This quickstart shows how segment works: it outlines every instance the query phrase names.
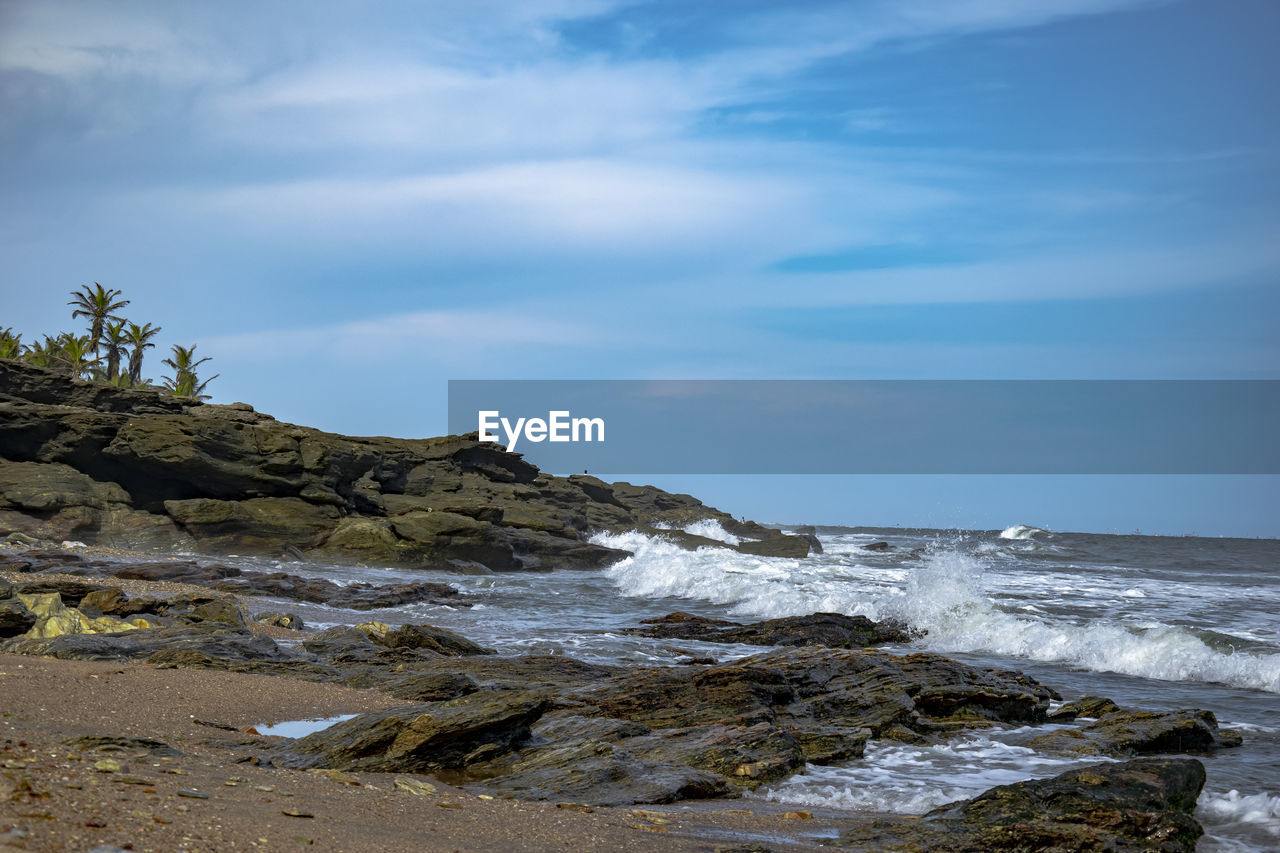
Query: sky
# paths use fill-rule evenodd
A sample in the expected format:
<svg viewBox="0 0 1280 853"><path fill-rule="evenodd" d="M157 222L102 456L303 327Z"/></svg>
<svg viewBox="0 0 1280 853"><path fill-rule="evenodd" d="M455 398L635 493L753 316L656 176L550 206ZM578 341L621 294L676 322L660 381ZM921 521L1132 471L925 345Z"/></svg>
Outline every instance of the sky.
<svg viewBox="0 0 1280 853"><path fill-rule="evenodd" d="M216 402L247 401L283 419L348 433L423 436L445 431L447 379L902 378L1280 378L1280 216L1279 6L1270 0L874 0L834 2L559 0L439 2L0 2L0 323L33 337L71 327L67 293L93 281L125 291L130 319L164 327L144 372L157 380L169 345L195 343L219 377L209 386ZM1055 528L1280 536L1277 478L831 478L653 478L743 516L828 523L998 527L1025 522Z"/></svg>

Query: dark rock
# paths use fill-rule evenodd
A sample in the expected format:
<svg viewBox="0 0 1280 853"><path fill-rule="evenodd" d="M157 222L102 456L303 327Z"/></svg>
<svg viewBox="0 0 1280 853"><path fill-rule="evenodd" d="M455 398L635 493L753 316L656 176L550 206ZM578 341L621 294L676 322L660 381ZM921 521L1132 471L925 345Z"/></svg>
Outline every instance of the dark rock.
<svg viewBox="0 0 1280 853"><path fill-rule="evenodd" d="M1202 710L1184 710L1153 712L1122 709L1104 714L1094 722L1079 729L1062 729L1041 735L1028 744L1030 748L1084 755L1126 756L1169 753L1202 753L1241 745L1242 737L1232 730L1219 730L1214 713Z"/></svg>
<svg viewBox="0 0 1280 853"><path fill-rule="evenodd" d="M323 602L329 606L358 610L368 610L400 606L409 603L427 603L459 607L469 607L473 604L455 588L446 584L430 582L415 582L399 584L379 585L356 583L339 588L337 592Z"/></svg>
<svg viewBox="0 0 1280 853"><path fill-rule="evenodd" d="M37 618L19 599L10 597L2 597L0 601L0 637L14 637L25 633L35 625Z"/></svg>
<svg viewBox="0 0 1280 853"><path fill-rule="evenodd" d="M1109 713L1117 712L1122 709L1109 699L1101 697L1088 696L1064 704L1049 714L1049 720L1053 722L1068 722L1083 717L1095 719Z"/></svg>
<svg viewBox="0 0 1280 853"><path fill-rule="evenodd" d="M397 698L419 702L434 702L451 700L473 693L480 689L478 685L466 675L450 672L410 672L396 674L378 680L377 686Z"/></svg>
<svg viewBox="0 0 1280 853"><path fill-rule="evenodd" d="M832 764L862 757L865 752L866 745L872 734L869 728L854 729L828 725L814 725L796 729L795 734L803 751L804 757L808 763L820 765Z"/></svg>
<svg viewBox="0 0 1280 853"><path fill-rule="evenodd" d="M67 745L86 750L121 752L143 751L160 756L176 756L182 753L163 741L151 738L124 736L82 736L65 741Z"/></svg>
<svg viewBox="0 0 1280 853"><path fill-rule="evenodd" d="M810 554L823 554L823 547L816 533L816 528L811 525L802 525L794 530L795 535L804 537L810 544Z"/></svg>
<svg viewBox="0 0 1280 853"><path fill-rule="evenodd" d="M302 642L302 646L305 650L332 663L374 660L381 647L364 632L356 628L347 626L335 626L324 630Z"/></svg>
<svg viewBox="0 0 1280 853"><path fill-rule="evenodd" d="M736 547L740 553L759 556L772 557L793 558L797 559L807 557L810 552L810 542L806 537L777 534L767 539L750 541L744 541Z"/></svg>
<svg viewBox="0 0 1280 853"><path fill-rule="evenodd" d="M347 437L284 423L245 407L205 404L94 383L76 383L60 373L5 359L0 365L0 516L0 535L13 532L39 539L78 539L95 544L156 548L194 547L205 552L305 556L417 568L472 562L503 571L600 568L626 557L628 553L586 542L585 532L662 524L676 528L712 518L736 535L761 541L745 545L748 553L803 557L809 541L735 519L692 498L630 483L607 483L591 477L554 478L496 444L478 442L476 434L419 440Z"/></svg>
<svg viewBox="0 0 1280 853"><path fill-rule="evenodd" d="M305 630L305 624L301 617L291 613L270 611L254 614L254 621L271 626L280 627L292 630Z"/></svg>
<svg viewBox="0 0 1280 853"><path fill-rule="evenodd" d="M123 618L144 613L159 613L166 605L162 600L146 596L129 597L121 589L114 587L107 587L90 592L83 596L78 606L80 610L88 616L107 615Z"/></svg>
<svg viewBox="0 0 1280 853"><path fill-rule="evenodd" d="M157 606L161 615L186 619L199 622L215 622L236 627L246 627L249 621L247 610L235 597L223 595L205 595L184 593L159 601Z"/></svg>
<svg viewBox="0 0 1280 853"><path fill-rule="evenodd" d="M848 616L830 613L818 613L808 616L783 618L747 625L683 613L675 613L662 617L643 621L641 628L626 629L626 633L648 637L701 640L711 642L780 646L822 645L831 648L859 648L867 646L910 641L911 637L903 630L892 625L875 623L863 616Z"/></svg>
<svg viewBox="0 0 1280 853"><path fill-rule="evenodd" d="M287 662L296 660L267 637L255 635L244 629L213 622L207 622L140 631L130 631L112 634L68 634L50 638L18 638L0 644L0 650L21 654L39 655L69 660L147 661L175 666L230 669L232 664L259 662Z"/></svg>
<svg viewBox="0 0 1280 853"><path fill-rule="evenodd" d="M495 650L483 647L449 630L429 625L404 625L382 637L381 643L390 648L423 649L447 656L482 655L496 654Z"/></svg>
<svg viewBox="0 0 1280 853"><path fill-rule="evenodd" d="M451 585L432 582L420 582L380 585L360 582L342 586L322 578L308 578L283 572L250 572L219 564L204 565L191 561L171 561L148 563L125 563L102 561L86 562L82 561L70 567L48 566L54 570L73 574L110 576L119 578L182 583L245 595L261 595L315 603L357 610L368 610L422 602L459 607L471 606L471 602Z"/></svg>
<svg viewBox="0 0 1280 853"><path fill-rule="evenodd" d="M621 743L628 751L644 759L669 763L680 763L718 774L737 786L753 788L762 783L783 778L802 768L805 762L804 751L796 737L789 732L767 723L758 723L751 726L703 726L660 730L650 734L627 739Z"/></svg>
<svg viewBox="0 0 1280 853"><path fill-rule="evenodd" d="M282 746L271 758L277 766L306 769L315 768L385 772L429 772L459 768L506 754L529 738L529 727L549 705L548 697L540 693L480 691L451 701L409 706L356 717Z"/></svg>
<svg viewBox="0 0 1280 853"><path fill-rule="evenodd" d="M886 552L894 550L893 546L884 541L877 541L861 546L863 550L873 552Z"/></svg>
<svg viewBox="0 0 1280 853"><path fill-rule="evenodd" d="M308 548L317 546L337 524L338 511L335 507L311 503L300 498L287 497L271 498L264 497L237 501L202 498L164 501L164 509L177 524L194 538L202 550L209 553L278 553L286 547Z"/></svg>
<svg viewBox="0 0 1280 853"><path fill-rule="evenodd" d="M59 594L65 606L70 607L78 607L85 596L93 592L106 589L104 585L77 581L60 580L56 581L36 581L26 582L15 585L15 594L30 595L54 593Z"/></svg>
<svg viewBox="0 0 1280 853"><path fill-rule="evenodd" d="M735 795L736 791L723 776L694 768L686 764L644 760L618 744L588 740L559 747L533 751L509 766L503 774L484 780L483 789L526 800L561 801L570 800L592 805L661 804L687 799L705 799Z"/></svg>
<svg viewBox="0 0 1280 853"><path fill-rule="evenodd" d="M857 733L865 727L875 736L896 726L927 733L998 722L1023 723L1043 722L1052 691L1022 674L976 669L938 655L916 654L899 657L876 651L830 650L816 646L770 652L707 668L679 667L632 669L565 694L565 698L599 714L633 720L655 729L718 724L753 725L764 721L796 732L831 726Z"/></svg>
<svg viewBox="0 0 1280 853"><path fill-rule="evenodd" d="M918 819L877 820L843 832L837 846L864 851L938 851L944 853L1071 851L1091 851L1191 853L1203 831L1192 814L1205 779L1204 765L1193 759L1140 759L1123 763L1095 765L1050 778L996 787L975 798L943 806Z"/></svg>

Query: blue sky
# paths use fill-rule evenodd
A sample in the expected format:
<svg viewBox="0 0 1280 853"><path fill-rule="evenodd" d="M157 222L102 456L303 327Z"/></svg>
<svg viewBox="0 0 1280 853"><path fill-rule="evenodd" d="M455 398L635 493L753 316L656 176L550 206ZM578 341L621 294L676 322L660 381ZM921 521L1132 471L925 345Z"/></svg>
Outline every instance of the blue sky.
<svg viewBox="0 0 1280 853"><path fill-rule="evenodd" d="M883 2L627 2L623 0L397 3L8 2L0 4L0 323L35 335L68 327L66 292L93 280L125 291L133 318L163 325L162 345L197 342L221 376L211 387L218 401L246 400L282 418L346 432L427 435L444 430L447 378L1268 378L1280 377L1280 221L1278 5L1268 0L895 0ZM1041 524L1063 528L1184 530L1277 535L1279 490L1272 479L1068 484L822 478L745 484L734 478L680 484L738 514L846 523Z"/></svg>

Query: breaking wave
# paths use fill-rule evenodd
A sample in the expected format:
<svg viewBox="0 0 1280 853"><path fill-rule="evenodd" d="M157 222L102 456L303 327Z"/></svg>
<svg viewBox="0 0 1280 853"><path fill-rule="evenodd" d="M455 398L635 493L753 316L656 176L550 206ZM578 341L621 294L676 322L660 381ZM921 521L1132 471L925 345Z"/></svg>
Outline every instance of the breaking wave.
<svg viewBox="0 0 1280 853"><path fill-rule="evenodd" d="M1034 538L1037 534L1043 534L1049 532L1044 529L1028 525L1014 525L1002 531L998 536L1002 539L1022 540Z"/></svg>
<svg viewBox="0 0 1280 853"><path fill-rule="evenodd" d="M667 597L700 600L726 606L736 616L765 618L833 612L901 621L925 635L918 645L939 652L981 652L1170 681L1226 683L1231 686L1280 693L1280 654L1251 651L1235 651L1219 642L1216 649L1190 628L1149 619L1084 618L1052 613L1052 602L1020 603L1015 613L1000 607L984 590L984 562L978 557L955 549L933 547L909 567L875 567L859 565L849 554L805 559L760 558L708 546L691 552L635 532L596 535L594 542L634 553L605 572L623 594L635 597Z"/></svg>

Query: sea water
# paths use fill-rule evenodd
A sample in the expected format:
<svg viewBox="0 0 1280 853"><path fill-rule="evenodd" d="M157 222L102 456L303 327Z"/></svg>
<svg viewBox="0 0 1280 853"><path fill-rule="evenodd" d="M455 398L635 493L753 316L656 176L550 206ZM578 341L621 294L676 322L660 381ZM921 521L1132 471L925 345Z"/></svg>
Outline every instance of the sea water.
<svg viewBox="0 0 1280 853"><path fill-rule="evenodd" d="M423 571L343 568L306 563L243 560L243 568L286 570L340 582L446 581L476 597L470 609L425 604L361 613L281 601L313 626L375 619L389 623L428 622L450 628L504 653L544 653L604 663L662 665L707 655L723 660L759 652L759 647L628 637L622 629L675 610L745 621L825 611L903 622L922 634L921 639L890 651L931 650L977 665L1020 669L1072 699L1087 694L1106 696L1122 705L1153 709L1204 708L1244 734L1244 746L1203 757L1209 777L1195 814L1207 829L1201 850L1264 851L1280 848L1280 541L1058 533L1019 524L997 532L818 527L825 553L802 559L761 558L709 546L692 552L638 533L596 535L594 541L635 554L606 570L465 576ZM829 809L917 814L1000 784L1053 775L1102 759L1077 760L1035 752L1024 744L1045 728L978 730L934 746L871 742L864 758L838 766L815 767L752 794L772 801ZM734 544L737 539L711 522L700 522L688 532ZM886 541L893 550L867 551L865 544Z"/></svg>

